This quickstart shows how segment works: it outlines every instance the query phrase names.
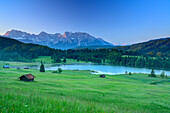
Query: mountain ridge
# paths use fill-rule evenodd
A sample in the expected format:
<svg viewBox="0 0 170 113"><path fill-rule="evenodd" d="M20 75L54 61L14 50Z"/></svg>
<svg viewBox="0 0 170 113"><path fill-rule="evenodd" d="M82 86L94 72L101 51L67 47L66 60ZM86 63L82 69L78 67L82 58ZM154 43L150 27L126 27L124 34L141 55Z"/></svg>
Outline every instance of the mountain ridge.
<svg viewBox="0 0 170 113"><path fill-rule="evenodd" d="M15 39L5 37L1 36L0 37L0 60L9 61L14 61L12 60L19 61L25 61L30 60L34 58L37 58L39 56L48 56L52 55L55 51L55 49L49 48L49 47L36 44L26 43L21 42Z"/></svg>
<svg viewBox="0 0 170 113"><path fill-rule="evenodd" d="M37 34L32 34L18 30L10 30L12 31L7 31L4 36L12 38L20 41L26 43L30 43L44 45L52 48L59 49L70 49L79 46L89 46L102 45L100 46L107 45L114 45L110 43L105 41L101 38L96 38L87 33L83 32L76 32L74 33L66 31L63 35L59 34L61 33L49 34L43 31L36 35Z"/></svg>
<svg viewBox="0 0 170 113"><path fill-rule="evenodd" d="M142 42L130 45L131 46L119 46L114 48L121 49L127 51L133 51L142 53L147 54L151 56L165 56L165 55L170 57L170 37L166 37L166 38L153 39L145 42Z"/></svg>

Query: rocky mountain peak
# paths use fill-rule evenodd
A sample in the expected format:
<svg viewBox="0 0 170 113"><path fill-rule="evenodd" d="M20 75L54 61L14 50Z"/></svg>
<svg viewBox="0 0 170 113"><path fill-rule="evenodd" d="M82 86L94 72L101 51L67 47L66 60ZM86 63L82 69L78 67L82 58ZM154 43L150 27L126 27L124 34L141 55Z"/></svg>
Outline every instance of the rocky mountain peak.
<svg viewBox="0 0 170 113"><path fill-rule="evenodd" d="M40 35L46 35L47 33L43 31L40 33L38 34Z"/></svg>
<svg viewBox="0 0 170 113"><path fill-rule="evenodd" d="M7 31L4 35L5 36L9 36L9 35L11 31Z"/></svg>
<svg viewBox="0 0 170 113"><path fill-rule="evenodd" d="M8 31L5 35L6 36L13 38L25 43L31 43L43 45L50 46L48 47L59 49L67 49L74 48L78 46L85 46L102 45L112 45L112 44L107 42L100 38L101 39L96 38L92 36L87 33L81 32L74 32L76 33L68 32L69 31L65 32L62 36L60 33L53 34L49 34L43 31L37 35L24 32L16 30L10 30L12 31Z"/></svg>
<svg viewBox="0 0 170 113"><path fill-rule="evenodd" d="M61 36L67 38L66 33L65 33Z"/></svg>

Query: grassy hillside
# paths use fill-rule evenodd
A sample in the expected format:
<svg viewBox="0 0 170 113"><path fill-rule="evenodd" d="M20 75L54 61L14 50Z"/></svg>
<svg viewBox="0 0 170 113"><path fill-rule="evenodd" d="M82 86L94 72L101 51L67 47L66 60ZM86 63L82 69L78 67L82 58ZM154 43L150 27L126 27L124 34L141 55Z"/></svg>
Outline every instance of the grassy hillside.
<svg viewBox="0 0 170 113"><path fill-rule="evenodd" d="M26 61L30 60L34 58L37 58L39 56L48 56L52 55L55 51L55 50L50 48L46 46L42 46L37 44L26 44L13 39L7 38L0 36L0 60L13 61Z"/></svg>
<svg viewBox="0 0 170 113"><path fill-rule="evenodd" d="M130 51L134 51L144 53L151 55L160 56L162 55L163 56L165 55L170 57L170 38L163 38L161 39L151 40L147 42L139 43L128 46L116 47L116 48L125 50ZM149 53L152 52L154 53Z"/></svg>
<svg viewBox="0 0 170 113"><path fill-rule="evenodd" d="M65 71L61 74L53 73L50 70L44 73L40 73L39 70L30 70L4 69L0 68L0 112L4 113L9 112L17 113L21 112L26 113L35 112L39 113L40 112L55 112L62 113L60 112L73 113L101 112L114 113L112 112L121 113L166 113L170 112L170 103L169 99L170 95L170 79L151 78L146 75L142 74L126 75L122 75L106 76L106 78L99 78L98 75L93 75L88 72L90 71ZM27 73L31 73L37 77L34 82L27 82L19 81L17 78L22 75ZM152 85L150 84L157 81L158 85Z"/></svg>

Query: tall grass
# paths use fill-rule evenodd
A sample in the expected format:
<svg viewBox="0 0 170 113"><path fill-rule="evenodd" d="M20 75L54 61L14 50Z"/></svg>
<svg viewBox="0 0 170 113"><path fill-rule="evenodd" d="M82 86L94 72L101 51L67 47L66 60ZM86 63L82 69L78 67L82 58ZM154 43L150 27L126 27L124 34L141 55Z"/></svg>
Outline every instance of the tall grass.
<svg viewBox="0 0 170 113"><path fill-rule="evenodd" d="M123 75L106 76L106 78L99 78L98 75L93 75L88 72L90 71L69 71L65 70L60 74L52 73L52 71L48 71L44 73L40 73L39 70L30 70L4 69L0 68L0 112L4 113L8 112L21 113L19 112L28 113L36 112L39 113L44 113L49 112L59 113L63 112L68 113L105 113L103 112L112 113L161 113L159 112L166 113L170 112L170 84L169 79L153 78L147 76L143 74ZM20 81L16 78L26 73L31 73L37 77L34 82L28 82ZM162 81L155 85L151 85L152 82L157 82Z"/></svg>

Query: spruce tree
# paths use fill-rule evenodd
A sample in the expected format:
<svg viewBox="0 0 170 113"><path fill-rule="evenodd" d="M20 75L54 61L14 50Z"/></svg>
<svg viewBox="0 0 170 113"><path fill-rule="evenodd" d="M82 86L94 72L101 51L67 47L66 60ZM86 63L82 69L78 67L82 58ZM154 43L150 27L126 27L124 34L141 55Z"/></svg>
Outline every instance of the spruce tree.
<svg viewBox="0 0 170 113"><path fill-rule="evenodd" d="M160 76L162 78L166 77L165 76L165 74L163 70Z"/></svg>
<svg viewBox="0 0 170 113"><path fill-rule="evenodd" d="M40 70L40 72L45 72L45 68L43 64L44 63L41 63Z"/></svg>
<svg viewBox="0 0 170 113"><path fill-rule="evenodd" d="M156 77L154 70L153 68L150 75L150 77Z"/></svg>
<svg viewBox="0 0 170 113"><path fill-rule="evenodd" d="M64 57L63 62L66 63L66 58L65 59Z"/></svg>

